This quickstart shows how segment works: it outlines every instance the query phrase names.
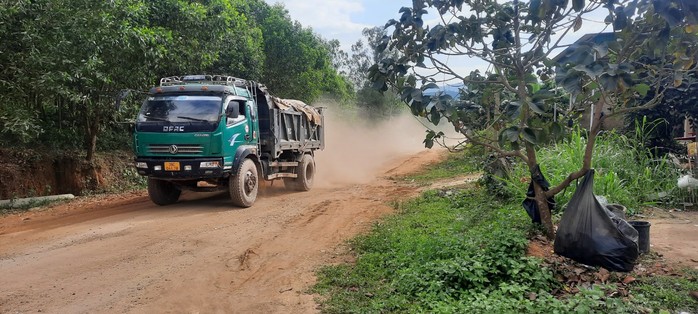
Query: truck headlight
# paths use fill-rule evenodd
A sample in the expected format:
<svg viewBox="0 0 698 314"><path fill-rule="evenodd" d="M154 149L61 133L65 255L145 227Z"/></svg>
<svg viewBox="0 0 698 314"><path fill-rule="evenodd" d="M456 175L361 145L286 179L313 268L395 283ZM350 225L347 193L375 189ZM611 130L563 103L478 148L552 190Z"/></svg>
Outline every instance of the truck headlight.
<svg viewBox="0 0 698 314"><path fill-rule="evenodd" d="M220 162L218 161L206 161L200 163L200 168L220 168Z"/></svg>
<svg viewBox="0 0 698 314"><path fill-rule="evenodd" d="M148 167L147 163L145 162L136 162L136 168L145 169L149 168Z"/></svg>
<svg viewBox="0 0 698 314"><path fill-rule="evenodd" d="M158 165L156 165L155 167L154 165L154 170L156 171L160 171L162 170L162 166Z"/></svg>

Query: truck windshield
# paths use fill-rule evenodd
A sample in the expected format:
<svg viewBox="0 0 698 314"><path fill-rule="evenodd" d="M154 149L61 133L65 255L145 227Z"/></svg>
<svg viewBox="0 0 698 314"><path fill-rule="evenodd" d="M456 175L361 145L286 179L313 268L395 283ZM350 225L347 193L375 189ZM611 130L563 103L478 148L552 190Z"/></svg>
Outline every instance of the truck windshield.
<svg viewBox="0 0 698 314"><path fill-rule="evenodd" d="M178 96L165 96L149 97L143 105L138 116L138 122L200 122L217 122L222 112L222 98L215 96L189 96L182 95Z"/></svg>

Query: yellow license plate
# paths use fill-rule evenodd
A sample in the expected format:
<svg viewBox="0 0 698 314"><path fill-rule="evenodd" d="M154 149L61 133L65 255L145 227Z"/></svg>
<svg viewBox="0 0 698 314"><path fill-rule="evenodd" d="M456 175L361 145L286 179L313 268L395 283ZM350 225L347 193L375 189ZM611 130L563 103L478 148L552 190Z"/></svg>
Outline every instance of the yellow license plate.
<svg viewBox="0 0 698 314"><path fill-rule="evenodd" d="M165 171L180 171L180 163L178 162L166 162L165 161L164 166Z"/></svg>

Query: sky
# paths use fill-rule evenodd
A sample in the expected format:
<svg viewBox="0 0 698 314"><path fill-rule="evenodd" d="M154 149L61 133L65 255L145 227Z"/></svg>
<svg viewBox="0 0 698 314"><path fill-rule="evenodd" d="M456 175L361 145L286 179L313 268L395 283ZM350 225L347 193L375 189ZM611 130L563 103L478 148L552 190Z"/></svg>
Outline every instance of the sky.
<svg viewBox="0 0 698 314"><path fill-rule="evenodd" d="M352 44L363 37L361 32L365 27L383 26L389 19L396 19L400 17L399 9L404 6L411 7L412 0L265 0L268 4L282 3L289 12L291 17L305 26L309 26L317 33L327 40L336 39L340 41L342 49L348 52ZM602 22L608 13L601 11L590 14L580 30L567 36L563 43L570 44L586 33L594 33L602 31L606 25ZM466 58L453 58L448 61L450 65L463 73L468 73L473 70L478 69L482 71L486 70L487 64L479 60L474 60ZM425 19L426 24L430 24L429 20Z"/></svg>
<svg viewBox="0 0 698 314"><path fill-rule="evenodd" d="M326 39L338 39L346 50L361 37L361 32L365 27L382 26L390 19L399 17L398 10L404 6L411 6L412 0L265 0L268 4L282 3L288 10L292 18L298 21L303 25L312 27L316 32Z"/></svg>
<svg viewBox="0 0 698 314"><path fill-rule="evenodd" d="M367 27L383 25L392 18L396 18L401 7L413 5L411 0L265 0L268 4L282 3L290 13L291 17L305 26L310 26L317 33L326 39L338 39L344 46L349 47L361 38L361 30Z"/></svg>

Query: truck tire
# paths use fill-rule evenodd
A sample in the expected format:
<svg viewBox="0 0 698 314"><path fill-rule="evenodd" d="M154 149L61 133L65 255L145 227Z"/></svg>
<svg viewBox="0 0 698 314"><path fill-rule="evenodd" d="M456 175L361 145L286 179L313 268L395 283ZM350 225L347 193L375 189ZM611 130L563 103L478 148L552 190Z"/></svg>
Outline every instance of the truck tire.
<svg viewBox="0 0 698 314"><path fill-rule="evenodd" d="M161 206L173 204L173 203L177 202L181 194L181 190L176 186L172 183L167 181L150 178L148 178L148 193L151 200L154 203Z"/></svg>
<svg viewBox="0 0 698 314"><path fill-rule="evenodd" d="M312 187L314 182L315 166L314 160L312 156L306 153L302 158L298 165L296 169L297 178L293 179L287 179L286 183L293 189L299 191L309 191Z"/></svg>
<svg viewBox="0 0 698 314"><path fill-rule="evenodd" d="M257 168L254 162L250 159L245 159L240 165L235 175L230 176L229 180L229 191L232 202L236 206L246 208L252 206L256 199L259 187L259 180Z"/></svg>

